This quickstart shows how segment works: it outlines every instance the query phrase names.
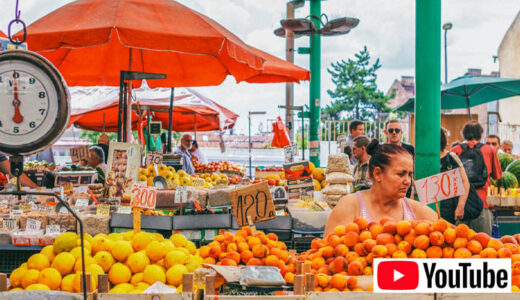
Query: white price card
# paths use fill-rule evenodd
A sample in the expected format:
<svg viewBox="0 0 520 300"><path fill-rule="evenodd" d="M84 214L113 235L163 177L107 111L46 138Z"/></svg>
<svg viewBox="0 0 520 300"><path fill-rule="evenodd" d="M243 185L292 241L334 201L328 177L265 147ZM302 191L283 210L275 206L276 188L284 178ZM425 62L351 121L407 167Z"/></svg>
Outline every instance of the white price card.
<svg viewBox="0 0 520 300"><path fill-rule="evenodd" d="M148 152L145 160L146 165L151 165L155 164L157 165L162 164L163 160L163 155L162 153L154 152Z"/></svg>
<svg viewBox="0 0 520 300"><path fill-rule="evenodd" d="M80 207L85 207L89 205L89 200L84 198L80 198L76 200L75 206Z"/></svg>
<svg viewBox="0 0 520 300"><path fill-rule="evenodd" d="M415 186L421 203L425 205L451 198L463 195L465 192L459 167L451 170L420 179L415 181Z"/></svg>
<svg viewBox="0 0 520 300"><path fill-rule="evenodd" d="M12 218L4 218L3 221L3 228L9 230L13 230L17 228L17 224L16 219Z"/></svg>
<svg viewBox="0 0 520 300"><path fill-rule="evenodd" d="M27 219L26 227L25 230L28 231L37 231L41 229L41 222L37 220L31 219Z"/></svg>
<svg viewBox="0 0 520 300"><path fill-rule="evenodd" d="M175 203L179 203L183 202L183 203L187 201L187 187L185 186L178 186L175 192Z"/></svg>
<svg viewBox="0 0 520 300"><path fill-rule="evenodd" d="M20 216L24 215L23 214L23 210L11 210L10 214L10 218L14 218Z"/></svg>
<svg viewBox="0 0 520 300"><path fill-rule="evenodd" d="M143 185L133 184L131 189L132 197L132 206L135 207L150 209L154 209L156 205L157 192L155 187L141 186Z"/></svg>
<svg viewBox="0 0 520 300"><path fill-rule="evenodd" d="M0 207L7 208L9 205L9 201L7 200L1 200L0 203Z"/></svg>
<svg viewBox="0 0 520 300"><path fill-rule="evenodd" d="M121 214L131 214L132 210L132 207L130 206L119 206L118 209L118 213Z"/></svg>
<svg viewBox="0 0 520 300"><path fill-rule="evenodd" d="M39 204L38 211L44 213L48 213L48 214L52 213L54 207L53 206L41 204L40 206Z"/></svg>
<svg viewBox="0 0 520 300"><path fill-rule="evenodd" d="M77 192L80 193L84 193L84 194L88 193L88 186L80 186L76 188Z"/></svg>
<svg viewBox="0 0 520 300"><path fill-rule="evenodd" d="M46 228L46 233L49 234L54 234L61 233L61 230L60 225L47 225Z"/></svg>

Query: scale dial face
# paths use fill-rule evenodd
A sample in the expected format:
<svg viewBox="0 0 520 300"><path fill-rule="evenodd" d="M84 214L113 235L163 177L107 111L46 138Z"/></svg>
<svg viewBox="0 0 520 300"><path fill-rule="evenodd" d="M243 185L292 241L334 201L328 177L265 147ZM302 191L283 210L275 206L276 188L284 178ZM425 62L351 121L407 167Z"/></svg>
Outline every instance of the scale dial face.
<svg viewBox="0 0 520 300"><path fill-rule="evenodd" d="M36 53L20 50L0 52L0 150L7 153L27 155L38 151L50 145L60 136L67 124L69 116L69 98L68 90L58 71L45 59Z"/></svg>

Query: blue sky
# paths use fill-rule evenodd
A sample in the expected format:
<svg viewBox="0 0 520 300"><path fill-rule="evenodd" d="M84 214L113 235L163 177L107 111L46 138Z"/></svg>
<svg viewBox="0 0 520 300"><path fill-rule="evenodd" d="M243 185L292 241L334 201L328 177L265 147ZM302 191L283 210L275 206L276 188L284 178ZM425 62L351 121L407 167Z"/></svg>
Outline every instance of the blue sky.
<svg viewBox="0 0 520 300"><path fill-rule="evenodd" d="M331 102L325 90L333 88L330 76L326 71L331 62L350 58L366 44L373 58L379 57L382 67L379 71L377 83L380 89L386 92L394 80L402 75L414 75L415 0L329 0L322 3L322 12L333 18L345 16L360 18L360 24L347 35L336 37L323 37L322 42L322 92L321 97L323 106ZM496 53L503 36L520 9L520 0L489 1L485 0L445 0L442 4L442 22L453 22L453 29L448 32L448 60L449 80L461 75L469 68L480 68L487 73L498 69L498 63L494 63L492 57ZM237 35L247 43L282 58L285 56L285 40L274 36L273 30L280 26L279 20L285 17L286 0L180 0L179 2L212 18ZM259 121L265 125L268 118L273 119L285 113L276 107L285 102L285 84L236 84L233 78L228 78L221 86L196 88L202 93L241 115L238 120L237 131L241 133L247 133L247 110L264 110L269 113L265 116L257 116L253 131L257 130ZM21 18L28 24L57 8L72 1L68 0L20 0ZM0 30L7 32L8 21L13 20L15 1L2 0L2 9L0 13ZM295 104L299 105L308 103L309 83L303 83L295 86ZM295 63L308 69L309 61L308 55L296 55ZM297 11L297 17L306 17L309 13L309 5L307 1L306 6ZM308 38L296 39L296 47L307 47L309 42ZM444 64L441 71L443 81L444 75Z"/></svg>

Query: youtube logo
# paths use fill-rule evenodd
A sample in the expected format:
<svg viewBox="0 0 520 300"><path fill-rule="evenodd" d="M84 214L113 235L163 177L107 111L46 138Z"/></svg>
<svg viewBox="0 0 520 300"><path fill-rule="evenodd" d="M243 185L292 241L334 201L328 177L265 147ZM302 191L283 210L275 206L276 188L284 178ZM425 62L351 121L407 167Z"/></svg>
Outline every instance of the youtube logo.
<svg viewBox="0 0 520 300"><path fill-rule="evenodd" d="M395 260L389 260L379 263L377 271L377 282L380 289L387 290L415 290L419 284L419 267L417 263L413 261Z"/></svg>
<svg viewBox="0 0 520 300"><path fill-rule="evenodd" d="M477 292L486 293L511 293L511 259L408 259L404 260L388 259L374 259L374 281L373 285L375 293L473 293Z"/></svg>

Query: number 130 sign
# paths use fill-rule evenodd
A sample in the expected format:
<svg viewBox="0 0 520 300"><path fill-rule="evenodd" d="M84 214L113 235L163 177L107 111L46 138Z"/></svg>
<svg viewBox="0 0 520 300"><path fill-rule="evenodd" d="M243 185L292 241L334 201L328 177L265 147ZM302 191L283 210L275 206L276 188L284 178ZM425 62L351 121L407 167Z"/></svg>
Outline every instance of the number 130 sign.
<svg viewBox="0 0 520 300"><path fill-rule="evenodd" d="M132 196L132 206L141 208L154 209L156 205L156 187L150 187L144 186L134 183L131 190Z"/></svg>
<svg viewBox="0 0 520 300"><path fill-rule="evenodd" d="M421 204L428 204L462 195L465 193L461 175L460 168L457 168L415 181L415 185Z"/></svg>

